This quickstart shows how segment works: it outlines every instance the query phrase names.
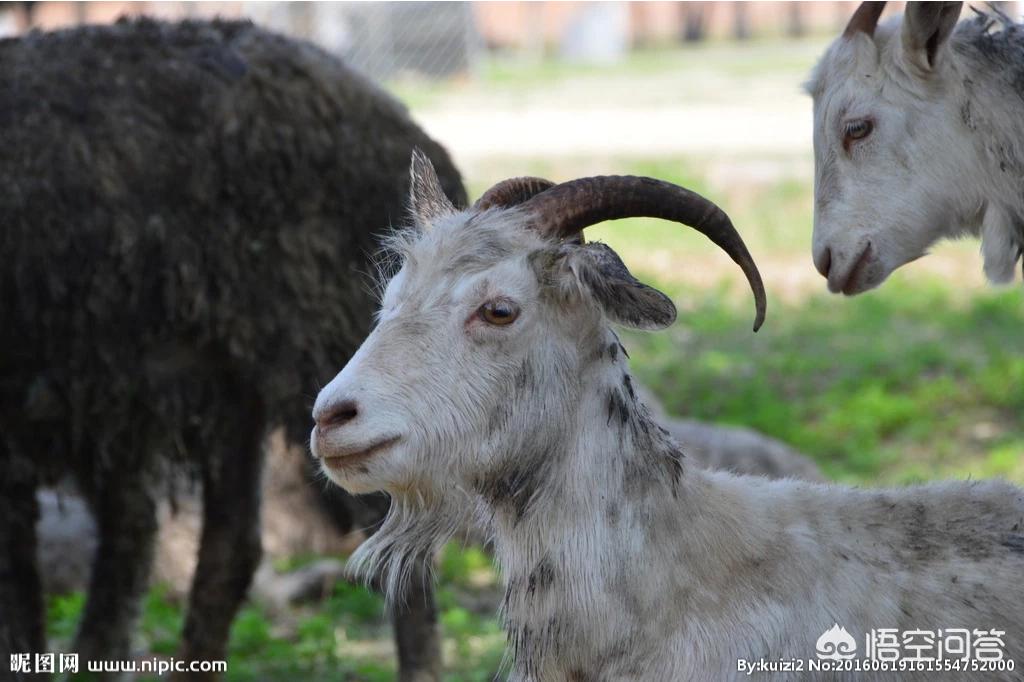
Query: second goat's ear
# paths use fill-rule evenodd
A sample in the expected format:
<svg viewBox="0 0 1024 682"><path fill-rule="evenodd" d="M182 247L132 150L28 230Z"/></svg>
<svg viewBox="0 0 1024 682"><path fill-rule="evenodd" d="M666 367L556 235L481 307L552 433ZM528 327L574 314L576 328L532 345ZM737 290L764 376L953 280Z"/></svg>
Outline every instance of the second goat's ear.
<svg viewBox="0 0 1024 682"><path fill-rule="evenodd" d="M572 248L566 255L566 264L578 281L582 289L591 295L611 321L627 327L645 330L658 330L669 326L676 320L676 308L670 299L663 293L638 281L628 270L617 254L606 245L595 242Z"/></svg>
<svg viewBox="0 0 1024 682"><path fill-rule="evenodd" d="M420 149L414 149L410 169L410 202L413 216L418 226L422 229L426 229L438 218L457 212L454 206L444 193L434 168L428 157Z"/></svg>
<svg viewBox="0 0 1024 682"><path fill-rule="evenodd" d="M904 16L901 37L904 57L917 68L918 74L927 75L934 69L937 61L954 30L963 4L962 2L908 2Z"/></svg>

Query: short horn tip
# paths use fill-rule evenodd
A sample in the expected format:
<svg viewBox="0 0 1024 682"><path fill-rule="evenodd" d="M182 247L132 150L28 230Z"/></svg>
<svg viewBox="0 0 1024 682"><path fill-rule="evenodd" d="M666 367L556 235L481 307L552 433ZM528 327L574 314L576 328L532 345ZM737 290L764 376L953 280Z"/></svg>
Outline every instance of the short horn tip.
<svg viewBox="0 0 1024 682"><path fill-rule="evenodd" d="M757 333L764 323L766 314L765 308L762 304L762 306L758 306L755 317L755 320L753 326L753 332Z"/></svg>

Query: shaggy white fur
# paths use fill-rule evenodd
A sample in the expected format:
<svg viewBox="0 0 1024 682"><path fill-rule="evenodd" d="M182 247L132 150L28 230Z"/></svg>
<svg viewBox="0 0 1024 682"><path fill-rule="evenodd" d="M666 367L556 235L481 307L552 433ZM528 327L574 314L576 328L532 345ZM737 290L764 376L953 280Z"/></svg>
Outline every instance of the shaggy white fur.
<svg viewBox="0 0 1024 682"><path fill-rule="evenodd" d="M738 678L737 659L814 658L817 638L837 622L861 642L870 629L994 628L1005 631L1005 655L1024 663L1024 491L1003 482L955 482L899 489L869 490L705 471L691 465L636 395L625 352L607 319L633 319L639 328L671 324L665 299L620 295L620 287L634 287L615 261L605 282L579 276L586 250L598 249L606 263L615 255L605 247L555 241L537 234L519 208L456 212L449 207L430 208L430 183L416 199L421 228L400 238L404 264L386 288L378 325L342 372L324 388L316 400L311 446L329 478L355 493L384 489L394 504L381 529L357 551L356 561L371 575L383 566L393 593L408 574L411 558L432 554L469 517L492 531L506 592L502 609L514 681L719 680ZM862 672L851 680L899 679L876 672ZM626 315L622 301L644 308ZM832 673L800 679L838 679Z"/></svg>

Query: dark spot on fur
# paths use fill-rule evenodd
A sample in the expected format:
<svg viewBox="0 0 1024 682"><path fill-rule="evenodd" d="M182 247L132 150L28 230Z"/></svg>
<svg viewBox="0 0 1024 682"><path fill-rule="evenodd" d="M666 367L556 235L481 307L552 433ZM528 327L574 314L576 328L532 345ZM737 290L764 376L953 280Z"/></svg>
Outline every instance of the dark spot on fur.
<svg viewBox="0 0 1024 682"><path fill-rule="evenodd" d="M626 496L631 499L638 499L643 496L650 487L653 481L649 467L641 466L641 462L631 459L623 462L623 489Z"/></svg>
<svg viewBox="0 0 1024 682"><path fill-rule="evenodd" d="M533 498L541 483L539 478L544 467L519 465L507 471L493 475L479 478L475 483L475 489L491 506L498 510L506 510L512 513L517 521L521 520L526 514Z"/></svg>
<svg viewBox="0 0 1024 682"><path fill-rule="evenodd" d="M671 439L669 434L652 420L645 406L639 405L637 409L628 414L628 432L634 443L637 455L623 463L623 488L627 496L643 495L650 486L659 480L668 484L674 497L677 497L682 479L684 454ZM623 400L620 393L614 390L612 394L617 394L619 401ZM610 403L609 408L609 423L612 416Z"/></svg>
<svg viewBox="0 0 1024 682"><path fill-rule="evenodd" d="M623 384L629 397L631 401L635 401L636 395L633 385L631 377L628 373L623 378Z"/></svg>
<svg viewBox="0 0 1024 682"><path fill-rule="evenodd" d="M977 15L973 20L961 22L954 36L954 46L961 57L967 60L965 72L979 74L998 74L1000 80L1009 85L1009 91L1024 99L1024 34L1009 16L991 5L988 12L975 10ZM999 30L994 30L997 25Z"/></svg>
<svg viewBox="0 0 1024 682"><path fill-rule="evenodd" d="M503 604L502 611L507 613L511 607L513 596L522 592L521 578L517 577L510 577L507 582L503 598Z"/></svg>
<svg viewBox="0 0 1024 682"><path fill-rule="evenodd" d="M643 604L635 583L635 576L631 575L631 567L626 564L620 564L615 573L610 584L610 591L622 605L620 624L625 625L642 621L645 615Z"/></svg>
<svg viewBox="0 0 1024 682"><path fill-rule="evenodd" d="M609 392L607 406L607 424L611 424L614 417L622 426L626 424L630 417L630 409L623 397L622 393L617 389L611 389Z"/></svg>
<svg viewBox="0 0 1024 682"><path fill-rule="evenodd" d="M960 111L961 119L963 123L969 130L974 131L977 129L977 125L973 119L970 100L966 100L962 105Z"/></svg>
<svg viewBox="0 0 1024 682"><path fill-rule="evenodd" d="M564 628L558 617L553 616L543 623L530 625L513 619L506 620L505 627L507 634L507 642L512 653L518 678L536 680L541 679L539 673L543 663L549 656L559 657L561 650L561 643L565 637Z"/></svg>
<svg viewBox="0 0 1024 682"><path fill-rule="evenodd" d="M928 515L928 511L925 505L921 503L914 503L909 511L909 517L907 521L907 532L906 547L914 556L916 560L923 563L931 561L937 556L939 549L935 541ZM895 510L895 503L891 506Z"/></svg>
<svg viewBox="0 0 1024 682"><path fill-rule="evenodd" d="M617 356L617 352L621 352L628 360L629 356L626 350L618 336L614 331L609 330L611 335L614 340L612 344L609 347L609 353L614 360Z"/></svg>
<svg viewBox="0 0 1024 682"><path fill-rule="evenodd" d="M487 428L489 433L494 433L503 430L511 418L512 408L512 401L504 399L500 399L489 414Z"/></svg>
<svg viewBox="0 0 1024 682"><path fill-rule="evenodd" d="M534 388L535 376L532 365L529 361L524 361L513 376L509 390L506 394L501 395L488 416L488 432L493 433L503 430L511 419L512 407L515 403L515 398L523 395Z"/></svg>
<svg viewBox="0 0 1024 682"><path fill-rule="evenodd" d="M613 526L617 525L621 514L619 505L617 501L610 501L605 509L609 524Z"/></svg>
<svg viewBox="0 0 1024 682"><path fill-rule="evenodd" d="M1012 552L1020 554L1024 554L1024 536L1017 534L1008 534L1000 544L1005 547L1006 547ZM1017 523L1014 528L1019 527Z"/></svg>
<svg viewBox="0 0 1024 682"><path fill-rule="evenodd" d="M522 363L514 378L514 386L517 391L522 391L530 387L535 383L532 365L528 361Z"/></svg>
<svg viewBox="0 0 1024 682"><path fill-rule="evenodd" d="M902 520L905 536L898 550L898 558L906 565L917 566L943 560L951 555L962 557L970 561L982 561L992 556L998 547L999 539L988 532L979 532L975 522L966 518L949 518L920 502L892 502L883 495L876 498L882 511L876 521L866 524L867 528L882 528L894 518ZM995 518L999 511L979 499L975 504L975 516ZM1020 535L1007 535L1003 542L1016 542ZM1024 540L1020 540L1023 547Z"/></svg>
<svg viewBox="0 0 1024 682"><path fill-rule="evenodd" d="M535 594L538 590L545 591L551 587L555 580L555 570L553 565L548 558L544 557L530 573L527 578L527 594L531 596Z"/></svg>
<svg viewBox="0 0 1024 682"><path fill-rule="evenodd" d="M680 483L682 479L683 471L682 460L683 456L681 452L676 450L671 450L665 454L665 465L671 486L673 497L678 497L678 491Z"/></svg>
<svg viewBox="0 0 1024 682"><path fill-rule="evenodd" d="M536 679L538 671L534 653L534 640L531 627L525 624L517 628L509 630L509 641L517 667L524 672L528 679Z"/></svg>

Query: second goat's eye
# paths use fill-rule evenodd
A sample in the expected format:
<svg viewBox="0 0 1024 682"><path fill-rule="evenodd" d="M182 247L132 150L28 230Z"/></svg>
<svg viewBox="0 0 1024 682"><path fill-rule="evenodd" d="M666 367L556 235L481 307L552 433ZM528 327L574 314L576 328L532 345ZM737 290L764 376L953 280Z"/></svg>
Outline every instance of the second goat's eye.
<svg viewBox="0 0 1024 682"><path fill-rule="evenodd" d="M519 314L519 308L513 302L506 300L499 299L486 302L479 309L479 316L486 322L492 325L501 326L508 325L515 321Z"/></svg>
<svg viewBox="0 0 1024 682"><path fill-rule="evenodd" d="M865 138L873 131L874 124L871 119L859 119L847 122L844 131L844 148L848 149L851 142Z"/></svg>

